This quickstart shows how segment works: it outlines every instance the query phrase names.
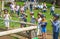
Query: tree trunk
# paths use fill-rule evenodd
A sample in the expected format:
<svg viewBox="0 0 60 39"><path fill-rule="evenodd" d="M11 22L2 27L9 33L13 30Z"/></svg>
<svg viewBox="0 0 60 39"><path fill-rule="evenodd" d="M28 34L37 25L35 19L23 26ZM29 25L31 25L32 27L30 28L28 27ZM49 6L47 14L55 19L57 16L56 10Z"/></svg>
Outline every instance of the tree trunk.
<svg viewBox="0 0 60 39"><path fill-rule="evenodd" d="M56 0L56 4L60 6L60 0Z"/></svg>
<svg viewBox="0 0 60 39"><path fill-rule="evenodd" d="M2 0L2 10L4 10L4 1Z"/></svg>

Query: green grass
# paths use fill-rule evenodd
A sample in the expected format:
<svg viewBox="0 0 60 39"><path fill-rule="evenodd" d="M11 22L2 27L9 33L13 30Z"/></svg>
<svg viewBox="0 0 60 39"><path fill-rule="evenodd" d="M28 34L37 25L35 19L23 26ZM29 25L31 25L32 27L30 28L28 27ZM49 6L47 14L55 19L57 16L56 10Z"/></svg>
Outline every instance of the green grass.
<svg viewBox="0 0 60 39"><path fill-rule="evenodd" d="M16 2L18 5L23 6L24 4L24 2Z"/></svg>

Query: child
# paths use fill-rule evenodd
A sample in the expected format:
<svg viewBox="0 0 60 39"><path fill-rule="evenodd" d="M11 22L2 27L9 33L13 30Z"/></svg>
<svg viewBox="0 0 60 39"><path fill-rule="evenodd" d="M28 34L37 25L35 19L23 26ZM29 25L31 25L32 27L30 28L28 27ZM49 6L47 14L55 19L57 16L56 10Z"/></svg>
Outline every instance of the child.
<svg viewBox="0 0 60 39"><path fill-rule="evenodd" d="M4 9L4 14L5 26L8 31L9 29L9 21L10 15L8 14L8 10L6 9Z"/></svg>
<svg viewBox="0 0 60 39"><path fill-rule="evenodd" d="M32 12L33 8L33 4L30 4L30 12Z"/></svg>
<svg viewBox="0 0 60 39"><path fill-rule="evenodd" d="M10 6L11 14L14 13L15 5L16 4L11 3Z"/></svg>
<svg viewBox="0 0 60 39"><path fill-rule="evenodd" d="M31 21L30 22L34 24L35 24L36 21L34 17L35 16L31 16Z"/></svg>
<svg viewBox="0 0 60 39"><path fill-rule="evenodd" d="M37 16L38 16L37 23L38 21L38 30L37 35L40 36L41 32L41 24L40 23L42 19L41 17L42 13L39 12ZM40 35L39 33L40 31Z"/></svg>
<svg viewBox="0 0 60 39"><path fill-rule="evenodd" d="M24 3L24 11L26 14L27 7L26 3Z"/></svg>
<svg viewBox="0 0 60 39"><path fill-rule="evenodd" d="M30 22L34 24L35 24L36 20L34 17L34 12L30 12L31 20Z"/></svg>
<svg viewBox="0 0 60 39"><path fill-rule="evenodd" d="M30 14L31 18L30 23L31 23L35 24L36 22L36 20L34 16L34 12ZM31 37L33 38L37 36L37 31L35 30L32 31L33 33Z"/></svg>
<svg viewBox="0 0 60 39"><path fill-rule="evenodd" d="M50 9L50 15L53 15L54 13L55 7L53 5Z"/></svg>
<svg viewBox="0 0 60 39"><path fill-rule="evenodd" d="M59 28L60 24L59 26L60 23L59 18L59 14L55 14L52 16L54 16L52 21L52 19L50 20L52 24L53 30L53 39L58 39L59 33Z"/></svg>
<svg viewBox="0 0 60 39"><path fill-rule="evenodd" d="M15 10L18 17L19 15L20 6L16 5L15 8Z"/></svg>
<svg viewBox="0 0 60 39"><path fill-rule="evenodd" d="M24 6L21 6L21 12L24 12Z"/></svg>
<svg viewBox="0 0 60 39"><path fill-rule="evenodd" d="M25 22L27 22L27 14L24 14L24 17L21 19ZM23 24L22 22L21 27L26 27L26 24Z"/></svg>
<svg viewBox="0 0 60 39"><path fill-rule="evenodd" d="M43 12L46 12L46 9L47 7L45 2L43 5Z"/></svg>
<svg viewBox="0 0 60 39"><path fill-rule="evenodd" d="M22 11L20 15L21 19L24 17L25 13L23 12Z"/></svg>
<svg viewBox="0 0 60 39"><path fill-rule="evenodd" d="M41 27L42 29L41 28L42 34L42 39L46 39L46 30L47 22L45 16L46 15L42 15Z"/></svg>

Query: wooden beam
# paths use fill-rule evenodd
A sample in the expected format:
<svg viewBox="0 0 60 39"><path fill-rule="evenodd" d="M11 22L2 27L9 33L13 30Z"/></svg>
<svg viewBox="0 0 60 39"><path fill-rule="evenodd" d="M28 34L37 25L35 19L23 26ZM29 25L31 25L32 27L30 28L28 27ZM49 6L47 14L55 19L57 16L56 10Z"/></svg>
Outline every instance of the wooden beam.
<svg viewBox="0 0 60 39"><path fill-rule="evenodd" d="M8 35L11 34L20 32L25 31L34 30L32 29L37 29L37 26L29 26L31 27L20 28L7 31L0 32L0 36Z"/></svg>
<svg viewBox="0 0 60 39"><path fill-rule="evenodd" d="M22 21L10 20L7 21L18 23L22 24L21 23L29 25L35 25L33 26L37 25L32 23ZM6 21L2 18L0 18L0 20Z"/></svg>
<svg viewBox="0 0 60 39"><path fill-rule="evenodd" d="M23 37L29 38L29 35L26 33L21 32L16 34L19 35Z"/></svg>
<svg viewBox="0 0 60 39"><path fill-rule="evenodd" d="M15 37L21 39L21 36L16 34L12 34L8 36L10 36Z"/></svg>

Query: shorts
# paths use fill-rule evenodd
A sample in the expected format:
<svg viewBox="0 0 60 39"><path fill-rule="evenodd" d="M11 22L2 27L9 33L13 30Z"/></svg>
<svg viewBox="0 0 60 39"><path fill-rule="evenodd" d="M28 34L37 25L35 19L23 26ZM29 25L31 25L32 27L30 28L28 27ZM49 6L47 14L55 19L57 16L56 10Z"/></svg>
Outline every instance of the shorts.
<svg viewBox="0 0 60 39"><path fill-rule="evenodd" d="M46 28L42 28L41 31L43 33L47 32L46 31Z"/></svg>

